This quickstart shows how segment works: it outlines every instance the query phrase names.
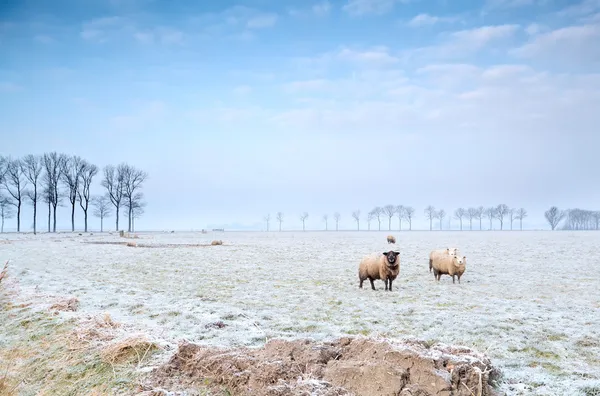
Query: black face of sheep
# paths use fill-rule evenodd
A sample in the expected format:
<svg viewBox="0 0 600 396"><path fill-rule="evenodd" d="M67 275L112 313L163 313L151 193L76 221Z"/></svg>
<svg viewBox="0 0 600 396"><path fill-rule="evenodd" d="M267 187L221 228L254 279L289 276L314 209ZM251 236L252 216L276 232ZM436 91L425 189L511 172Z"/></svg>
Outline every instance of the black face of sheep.
<svg viewBox="0 0 600 396"><path fill-rule="evenodd" d="M395 266L397 260L397 256L401 253L400 252L394 251L387 251L389 252L384 252L383 255L387 257L388 265L391 266Z"/></svg>

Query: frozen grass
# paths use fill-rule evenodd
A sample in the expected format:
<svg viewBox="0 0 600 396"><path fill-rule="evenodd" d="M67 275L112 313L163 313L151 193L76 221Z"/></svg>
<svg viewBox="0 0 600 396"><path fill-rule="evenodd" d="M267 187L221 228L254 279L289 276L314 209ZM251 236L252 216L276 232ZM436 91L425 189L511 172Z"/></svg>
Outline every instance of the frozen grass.
<svg viewBox="0 0 600 396"><path fill-rule="evenodd" d="M192 342L221 346L260 345L272 337L326 339L347 334L422 338L432 343L463 344L487 353L504 374L502 389L509 394L556 395L585 395L600 387L600 232L390 232L397 237L397 245L388 245L383 232L208 233L138 233L137 247L105 243L92 244L84 242L122 242L118 235L96 234L10 235L11 243L2 245L0 261L10 259L10 271L20 284L21 293L37 300L49 294L79 298L79 312L62 312L64 316L107 311L115 320L129 324L135 329L172 342L184 338ZM383 291L383 281L376 281L377 292L366 283L365 289L358 289L357 266L363 255L399 247L401 254L401 271L391 293ZM457 246L467 257L467 268L460 285L444 275L438 285L427 268L430 249ZM172 246L207 244L213 239L223 239L224 246Z"/></svg>

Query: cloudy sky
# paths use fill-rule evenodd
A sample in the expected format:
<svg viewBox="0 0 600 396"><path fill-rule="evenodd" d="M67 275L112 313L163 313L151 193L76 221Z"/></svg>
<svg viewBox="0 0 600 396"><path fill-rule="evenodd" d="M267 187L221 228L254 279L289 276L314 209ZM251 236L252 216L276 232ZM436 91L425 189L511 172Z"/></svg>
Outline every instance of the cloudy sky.
<svg viewBox="0 0 600 396"><path fill-rule="evenodd" d="M410 205L416 208L415 228L428 226L422 209L430 204L450 212L457 207L502 204L529 209L526 227L544 226L543 211L551 205L600 209L600 181L598 175L600 108L600 1L526 0L451 1L447 0L238 1L146 0L7 0L0 7L0 154L16 156L54 151L79 155L100 166L126 162L150 173L144 189L148 205L138 229L196 229L215 224L260 224L265 213L285 212L284 228L301 228L300 213L309 212L308 227L322 228L321 215L341 211L343 227L354 227L350 212L360 208L365 215L372 207L389 203ZM58 228L69 228L68 210L64 208ZM32 224L29 206L24 213L24 229ZM98 177L93 194L101 194Z"/></svg>

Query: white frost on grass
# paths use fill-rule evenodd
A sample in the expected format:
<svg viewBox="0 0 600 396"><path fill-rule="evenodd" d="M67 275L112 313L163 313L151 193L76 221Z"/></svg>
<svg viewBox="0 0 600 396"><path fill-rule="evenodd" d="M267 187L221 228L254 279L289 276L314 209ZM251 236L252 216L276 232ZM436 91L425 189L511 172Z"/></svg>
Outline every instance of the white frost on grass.
<svg viewBox="0 0 600 396"><path fill-rule="evenodd" d="M469 346L486 353L505 375L502 389L514 395L526 384L528 394L571 394L579 387L600 387L600 232L390 232L397 237L397 245L387 245L386 232L321 232L221 233L217 236L198 233L138 233L137 243L150 245L210 243L212 239L224 239L224 246L148 248L84 242L127 242L116 235L71 233L28 235L4 234L13 243L1 245L0 260L11 259L10 271L18 279L22 294L74 296L80 300L79 313L108 312L115 320L171 342L184 338L192 342L222 346L261 346L266 339L308 337L321 340L353 333L394 338L416 337L427 341ZM366 253L401 250L401 270L392 292L384 292L382 280L374 282L378 290L372 291L368 282L358 289L358 263ZM467 268L460 285L444 275L438 285L427 267L430 249L457 246L467 257Z"/></svg>

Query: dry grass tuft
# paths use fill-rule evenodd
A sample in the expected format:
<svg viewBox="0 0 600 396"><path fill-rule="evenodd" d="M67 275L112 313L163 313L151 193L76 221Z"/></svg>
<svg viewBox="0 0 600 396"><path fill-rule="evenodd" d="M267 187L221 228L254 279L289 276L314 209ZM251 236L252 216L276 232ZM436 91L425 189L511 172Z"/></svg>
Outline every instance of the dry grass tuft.
<svg viewBox="0 0 600 396"><path fill-rule="evenodd" d="M5 278L7 277L8 273L8 266L9 260L7 260L3 268L2 272L0 272L0 282Z"/></svg>
<svg viewBox="0 0 600 396"><path fill-rule="evenodd" d="M100 353L102 361L110 364L121 363L129 363L136 362L139 366L148 354L160 348L156 343L151 341L143 334L129 336L123 339L117 340L109 344L102 349Z"/></svg>
<svg viewBox="0 0 600 396"><path fill-rule="evenodd" d="M70 297L72 298L68 298L62 299L58 301L50 306L50 310L61 311L67 311L76 312L79 307L79 300L75 297Z"/></svg>

